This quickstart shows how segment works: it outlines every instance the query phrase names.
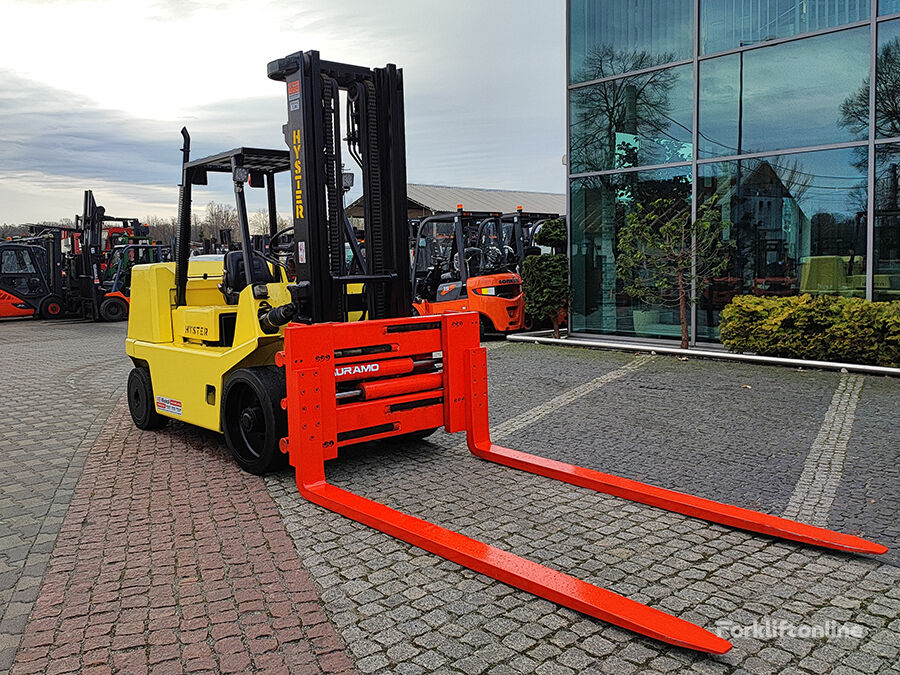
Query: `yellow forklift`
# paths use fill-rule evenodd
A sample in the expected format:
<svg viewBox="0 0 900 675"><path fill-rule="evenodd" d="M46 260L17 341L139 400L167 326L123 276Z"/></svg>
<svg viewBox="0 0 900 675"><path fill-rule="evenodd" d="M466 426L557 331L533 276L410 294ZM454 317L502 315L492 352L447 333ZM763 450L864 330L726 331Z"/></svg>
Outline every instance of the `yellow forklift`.
<svg viewBox="0 0 900 675"><path fill-rule="evenodd" d="M479 315L471 311L412 317L411 312L402 85L402 74L394 65L373 69L324 61L315 51L294 53L269 64L268 77L284 83L287 95L286 156L244 148L191 162L186 131L175 262L135 267L132 277L131 308L126 349L134 364L126 388L133 422L141 429L159 428L171 418L223 433L231 453L243 468L258 475L291 463L300 495L314 503L496 579L588 615L675 645L718 654L730 649L731 643L699 626L578 579L329 484L324 465L345 446L372 440L423 437L442 425L447 432L465 431L470 451L479 458L642 503L734 527L833 549L878 554L887 548L866 540L501 447L491 442L488 420L486 351L479 345ZM227 171L233 180L242 239L241 250L189 259L191 188L205 182L209 171ZM244 187L282 170L287 160L291 179L292 225L289 261L251 249ZM365 260L347 266L347 236L341 196L342 139L362 170L365 205ZM368 320L348 322L350 286L362 285ZM346 120L339 114L346 101Z"/></svg>

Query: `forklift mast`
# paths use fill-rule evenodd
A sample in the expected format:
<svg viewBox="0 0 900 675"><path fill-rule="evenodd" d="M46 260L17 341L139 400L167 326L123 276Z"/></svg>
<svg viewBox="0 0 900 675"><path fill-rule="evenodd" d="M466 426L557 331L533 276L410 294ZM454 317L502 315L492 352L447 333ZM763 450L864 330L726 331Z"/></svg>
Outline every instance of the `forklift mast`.
<svg viewBox="0 0 900 675"><path fill-rule="evenodd" d="M96 204L91 190L85 190L82 216L76 215L76 226L81 225L80 255L76 257L75 268L79 298L85 318L99 319L99 305L103 294L100 288L100 274L103 224L106 220L104 207Z"/></svg>
<svg viewBox="0 0 900 675"><path fill-rule="evenodd" d="M74 256L74 281L72 290L76 292L75 300L80 304L83 316L95 320L100 320L100 305L104 298L105 293L101 286L101 274L107 252L103 239L104 225L108 223L121 223L122 227L131 230L134 235L145 235L146 231L138 219L107 216L104 207L97 204L91 190L85 190L82 214L75 216L76 231L80 234L80 252Z"/></svg>
<svg viewBox="0 0 900 675"><path fill-rule="evenodd" d="M407 229L407 205L402 72L393 64L373 69L321 60L317 50L291 54L268 64L268 78L285 83L287 94L287 124L282 128L291 157L293 253L297 281L310 283L309 317L313 322L346 321L351 308L346 286L363 283L366 315L370 320L411 315L411 292L407 278L410 266ZM343 207L344 185L341 142L346 141L347 153L361 169L364 204L364 247L360 247ZM346 101L346 135L342 137L341 97Z"/></svg>

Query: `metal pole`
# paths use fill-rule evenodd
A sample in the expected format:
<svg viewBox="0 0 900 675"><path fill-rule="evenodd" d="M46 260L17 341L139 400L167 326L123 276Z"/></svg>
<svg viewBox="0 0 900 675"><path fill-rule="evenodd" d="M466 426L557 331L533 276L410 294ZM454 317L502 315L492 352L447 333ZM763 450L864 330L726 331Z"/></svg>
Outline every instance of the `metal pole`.
<svg viewBox="0 0 900 675"><path fill-rule="evenodd" d="M266 182L268 207L269 234L270 238L275 236L278 230L277 213L275 185L275 173L268 173L266 176Z"/></svg>
<svg viewBox="0 0 900 675"><path fill-rule="evenodd" d="M692 230L698 214L698 178L699 118L699 76L700 0L694 0L693 35L693 89L692 134L691 215ZM692 232L691 249L691 285L690 324L690 346L696 346L697 342L698 308L698 297L696 248L697 244L696 234Z"/></svg>
<svg viewBox="0 0 900 675"><path fill-rule="evenodd" d="M869 99L868 149L867 182L866 251L865 257L866 265L866 273L865 292L867 300L873 300L874 290L874 233L876 162L875 151L876 103L875 99L877 70L876 66L878 45L877 36L877 24L878 0L870 0L870 54Z"/></svg>

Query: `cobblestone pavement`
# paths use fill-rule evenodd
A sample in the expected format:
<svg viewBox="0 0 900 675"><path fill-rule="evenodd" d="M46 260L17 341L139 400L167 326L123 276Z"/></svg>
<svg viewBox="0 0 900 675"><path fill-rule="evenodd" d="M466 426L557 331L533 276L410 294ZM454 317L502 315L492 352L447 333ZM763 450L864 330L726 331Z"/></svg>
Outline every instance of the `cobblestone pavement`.
<svg viewBox="0 0 900 675"><path fill-rule="evenodd" d="M4 614L0 628L0 659L18 653L14 672L181 672L195 669L292 672L464 673L695 672L900 673L900 558L894 550L880 560L819 550L738 532L477 460L461 447L462 435L435 434L426 442L376 444L347 450L327 467L329 479L340 486L562 570L724 633L736 648L721 658L696 654L651 641L536 598L310 504L298 496L291 471L258 480L235 469L218 435L174 424L154 434L135 430L119 400L129 364L122 354L122 326L21 323L0 325L3 409L10 412L0 434L0 590ZM780 515L793 503L813 506L823 523L898 547L898 461L900 382L865 376L849 397L834 395L848 376L834 373L492 342L489 353L491 420L509 446ZM749 625L782 621L799 627L857 626L864 637L821 638L733 636ZM827 492L810 490L803 484L819 460L839 482Z"/></svg>
<svg viewBox="0 0 900 675"><path fill-rule="evenodd" d="M348 450L327 466L329 482L507 549L721 632L736 646L724 657L699 655L650 641L513 589L301 500L290 472L266 479L307 569L320 589L325 607L362 672L567 673L587 672L900 673L900 569L895 551L881 560L784 543L653 509L475 459L460 445L462 437L437 433L427 443L374 445ZM840 381L841 374L658 357L635 365L632 355L509 344L489 351L492 423L494 427L579 387L587 392L533 424L506 431L505 445L777 514L786 510ZM827 520L896 548L898 433L895 402L900 382L865 377L856 414L867 428L851 436L844 465L845 474L858 486L864 476L865 499L842 483ZM864 638L742 637L744 627L779 623L818 628L858 626ZM849 518L839 516L848 492L853 493Z"/></svg>
<svg viewBox="0 0 900 675"><path fill-rule="evenodd" d="M17 320L0 322L0 408L4 419L0 428L0 673L9 668L18 645L84 460L103 423L122 391L129 365L123 354L124 325Z"/></svg>
<svg viewBox="0 0 900 675"><path fill-rule="evenodd" d="M247 672L354 673L341 641L325 615L308 572L303 569L273 501L259 478L241 472L228 456L217 435L176 423L158 433L136 430L123 402L118 406L90 452L63 525L12 671L13 675L32 673L242 673Z"/></svg>

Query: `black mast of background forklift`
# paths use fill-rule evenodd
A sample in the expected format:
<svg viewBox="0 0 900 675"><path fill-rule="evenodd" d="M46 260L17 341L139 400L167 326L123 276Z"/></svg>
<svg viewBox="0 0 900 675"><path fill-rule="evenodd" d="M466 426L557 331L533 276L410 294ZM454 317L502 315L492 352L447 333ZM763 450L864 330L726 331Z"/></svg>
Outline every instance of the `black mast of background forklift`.
<svg viewBox="0 0 900 675"><path fill-rule="evenodd" d="M288 121L284 128L285 140L291 154L292 216L294 231L294 259L297 282L309 282L313 291L308 305L312 322L345 321L351 308L346 287L350 284L364 283L366 316L370 319L410 316L411 294L406 278L409 267L409 249L404 226L407 217L405 147L403 115L402 74L394 65L372 69L320 60L318 51L298 52L268 64L269 78L287 83ZM341 147L346 139L349 153L361 169L365 208L365 250L358 248L344 214ZM355 259L364 254L357 267L365 272L353 275L345 268L347 246ZM346 99L348 126L345 140L341 133L341 95Z"/></svg>
<svg viewBox="0 0 900 675"><path fill-rule="evenodd" d="M105 222L105 210L103 206L97 205L91 190L86 190L84 194L83 212L80 221L81 226L80 259L77 265L76 272L79 294L83 317L97 321L100 317L99 309L103 294L100 288L100 271L103 223Z"/></svg>

